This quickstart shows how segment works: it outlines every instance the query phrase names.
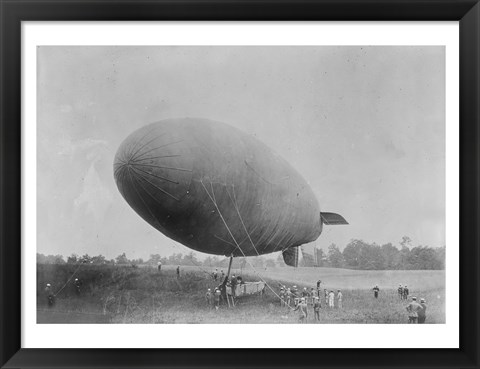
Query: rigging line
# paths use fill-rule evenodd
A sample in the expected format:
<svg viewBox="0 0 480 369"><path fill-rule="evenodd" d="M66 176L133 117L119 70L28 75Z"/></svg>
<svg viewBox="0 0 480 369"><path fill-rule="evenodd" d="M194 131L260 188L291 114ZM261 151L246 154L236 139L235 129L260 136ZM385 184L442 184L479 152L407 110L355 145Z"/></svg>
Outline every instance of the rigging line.
<svg viewBox="0 0 480 369"><path fill-rule="evenodd" d="M121 165L116 168L115 167L114 174L114 175L120 170L126 166L126 164L123 164Z"/></svg>
<svg viewBox="0 0 480 369"><path fill-rule="evenodd" d="M235 247L236 247L236 245L226 240L225 240L222 238L214 234L214 237L220 240L221 241L222 241L231 245Z"/></svg>
<svg viewBox="0 0 480 369"><path fill-rule="evenodd" d="M151 210L143 198L140 194L136 186L132 186L134 187L135 191L147 209L153 218L155 222L161 226L161 225L157 218ZM129 173L132 184L133 185L133 177L131 172L129 168L128 170L128 174ZM140 183L137 179L136 181L139 185ZM149 192L147 191L146 191L147 193ZM135 178L136 180L136 177Z"/></svg>
<svg viewBox="0 0 480 369"><path fill-rule="evenodd" d="M180 200L168 192L159 187L153 183L151 182L142 175L139 174L140 178L147 182L151 185L156 188L163 193L169 196L178 201L180 201Z"/></svg>
<svg viewBox="0 0 480 369"><path fill-rule="evenodd" d="M214 205L217 209L218 213L222 220L227 230L245 259L245 260L250 266L257 275L274 294L276 296L281 300L283 301L283 300L270 286L262 277L256 270L255 268L248 260L242 249L239 247L237 242L230 230L217 205L216 202L214 202L212 197L211 197L202 181L200 181L203 187L207 193L210 199L213 203ZM294 309L293 308L287 305L292 311Z"/></svg>
<svg viewBox="0 0 480 369"><path fill-rule="evenodd" d="M214 190L212 182L210 182L210 184L212 191L212 195L215 202L216 204L216 198L214 192Z"/></svg>
<svg viewBox="0 0 480 369"><path fill-rule="evenodd" d="M255 245L252 240L248 231L246 228L242 218L239 212L236 200L235 190L234 189L234 185L232 185L233 193L235 200L235 201L234 205L237 210L237 212L242 223L244 229L252 245L257 253L258 256L260 256ZM271 289L274 294L282 300L282 298L276 294L273 290L267 283L265 280L263 280L259 274L251 264L249 263L255 271L267 286ZM242 250L240 248L240 250L244 256L245 257L246 257ZM227 193L230 195L227 189Z"/></svg>
<svg viewBox="0 0 480 369"><path fill-rule="evenodd" d="M143 135L141 137L137 142L141 142L144 139L151 133L154 131L155 131L156 127L154 127L150 129ZM138 145L134 145L131 149L130 152L132 154L135 149L136 151L136 146ZM131 158L132 155L130 155Z"/></svg>
<svg viewBox="0 0 480 369"><path fill-rule="evenodd" d="M163 204L148 191L147 190L142 184L140 181L137 181L137 182L148 195L160 205L161 205ZM140 173L139 176L141 176Z"/></svg>
<svg viewBox="0 0 480 369"><path fill-rule="evenodd" d="M150 176L158 178L174 184L179 184L179 182L174 181L164 177L156 175L157 174L150 173L141 169L136 167L137 166L132 166L132 169L137 170L146 174L150 175Z"/></svg>
<svg viewBox="0 0 480 369"><path fill-rule="evenodd" d="M183 155L164 155L162 156L158 156L145 158L136 160L132 160L132 163L136 163L140 161L156 159L162 158L179 157Z"/></svg>
<svg viewBox="0 0 480 369"><path fill-rule="evenodd" d="M138 156L133 159L137 160L143 156L151 152L161 148L167 147L171 145L179 143L185 141L183 140L179 140L181 141L177 141L173 142L163 145L160 146L149 150L145 152L144 152Z"/></svg>
<svg viewBox="0 0 480 369"><path fill-rule="evenodd" d="M182 171L187 172L191 172L193 171L189 169L172 167L160 166L151 164L147 164L135 163L135 166L142 166L158 168L163 169L168 169Z"/></svg>
<svg viewBox="0 0 480 369"><path fill-rule="evenodd" d="M233 186L232 186L234 198L233 200L232 197L231 197L227 187L226 188L227 193L233 204L236 210L243 227L253 247L257 254L257 256L261 256L260 255L253 242L251 239L249 234L244 223L241 215L238 208L235 196L235 191ZM234 200L235 198L235 202Z"/></svg>
<svg viewBox="0 0 480 369"><path fill-rule="evenodd" d="M77 268L71 276L67 281L62 287L62 288L55 293L54 296L55 297L63 290L73 277L78 271L82 264L83 263L80 263Z"/></svg>
<svg viewBox="0 0 480 369"><path fill-rule="evenodd" d="M130 158L129 162L132 159L136 159L135 156L136 155L137 155L139 151L155 140L159 138L163 137L167 134L165 133L158 136L157 136L150 140L146 143L142 145L132 153L130 154ZM140 142L149 134L155 130L156 129L151 129L153 130L148 131L148 133L143 136L142 137L139 141ZM142 155L141 153L140 155Z"/></svg>

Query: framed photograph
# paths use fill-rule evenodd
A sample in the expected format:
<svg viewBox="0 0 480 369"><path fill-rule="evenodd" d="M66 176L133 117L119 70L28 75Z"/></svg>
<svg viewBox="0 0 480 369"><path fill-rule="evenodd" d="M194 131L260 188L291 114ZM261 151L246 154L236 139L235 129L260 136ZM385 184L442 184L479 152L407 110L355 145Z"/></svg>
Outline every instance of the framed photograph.
<svg viewBox="0 0 480 369"><path fill-rule="evenodd" d="M479 6L476 1L388 2L197 2L49 2L40 0L33 3L2 1L1 89L1 337L0 362L2 367L328 367L478 367L478 310L479 38Z"/></svg>

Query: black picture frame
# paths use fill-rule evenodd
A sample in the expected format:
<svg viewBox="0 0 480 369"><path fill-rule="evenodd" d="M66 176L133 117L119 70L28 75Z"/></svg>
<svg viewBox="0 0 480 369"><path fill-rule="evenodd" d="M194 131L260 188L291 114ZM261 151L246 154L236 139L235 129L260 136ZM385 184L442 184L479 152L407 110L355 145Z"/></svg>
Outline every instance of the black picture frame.
<svg viewBox="0 0 480 369"><path fill-rule="evenodd" d="M0 0L1 26L0 52L1 56L0 190L0 276L1 280L0 325L0 364L2 368L43 367L109 368L139 367L184 368L209 367L214 368L293 367L381 367L410 368L414 367L479 368L479 232L478 228L479 190L479 155L480 15L480 5L474 0L285 0L272 1L268 0L176 0L138 0L113 1L103 0L66 1L46 0ZM293 350L255 349L221 349L25 349L21 348L21 186L21 21L82 21L208 20L213 21L235 20L290 21L329 20L368 21L459 21L460 25L460 289L460 349L297 349Z"/></svg>

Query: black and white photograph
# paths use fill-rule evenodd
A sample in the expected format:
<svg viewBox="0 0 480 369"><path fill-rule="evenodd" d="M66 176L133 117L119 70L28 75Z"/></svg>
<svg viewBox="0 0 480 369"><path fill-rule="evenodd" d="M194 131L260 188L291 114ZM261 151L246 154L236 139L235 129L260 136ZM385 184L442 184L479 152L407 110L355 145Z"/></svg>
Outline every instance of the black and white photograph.
<svg viewBox="0 0 480 369"><path fill-rule="evenodd" d="M127 46L45 45L36 49L36 324L267 324L446 324L446 258L450 246L446 241L446 48L441 45L407 46L396 45L254 46L230 45Z"/></svg>

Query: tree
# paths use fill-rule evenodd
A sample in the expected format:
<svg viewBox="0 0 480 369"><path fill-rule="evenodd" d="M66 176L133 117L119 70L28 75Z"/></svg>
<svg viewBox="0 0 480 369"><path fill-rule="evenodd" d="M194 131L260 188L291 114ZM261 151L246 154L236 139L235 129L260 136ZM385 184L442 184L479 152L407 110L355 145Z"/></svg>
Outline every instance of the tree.
<svg viewBox="0 0 480 369"><path fill-rule="evenodd" d="M182 265L196 266L199 265L199 261L198 261L194 252L190 251L188 254L183 257Z"/></svg>
<svg viewBox="0 0 480 369"><path fill-rule="evenodd" d="M383 255L384 259L384 268L389 270L398 269L400 260L400 253L398 249L390 243L388 243L381 246L381 251Z"/></svg>
<svg viewBox="0 0 480 369"><path fill-rule="evenodd" d="M149 259L148 259L147 263L151 265L158 265L159 262L161 262L161 258L162 259L160 254L151 254Z"/></svg>
<svg viewBox="0 0 480 369"><path fill-rule="evenodd" d="M78 257L78 255L77 254L73 254L67 258L67 264L75 264L79 262Z"/></svg>
<svg viewBox="0 0 480 369"><path fill-rule="evenodd" d="M82 256L79 261L85 264L91 264L92 262L92 257L91 257L87 254L86 254Z"/></svg>
<svg viewBox="0 0 480 369"><path fill-rule="evenodd" d="M346 266L350 267L355 269L360 267L361 252L364 242L356 239L352 239L347 245L343 251L343 256Z"/></svg>
<svg viewBox="0 0 480 369"><path fill-rule="evenodd" d="M329 265L335 268L341 267L343 264L343 256L339 249L335 244L331 244L328 248L327 257Z"/></svg>
<svg viewBox="0 0 480 369"><path fill-rule="evenodd" d="M99 256L94 256L91 258L92 264L99 265L106 264L106 260L104 256L102 255L97 255Z"/></svg>
<svg viewBox="0 0 480 369"><path fill-rule="evenodd" d="M323 249L319 248L315 248L316 265L319 267L323 267L325 264L327 260L327 258Z"/></svg>
<svg viewBox="0 0 480 369"><path fill-rule="evenodd" d="M126 254L125 252L115 258L116 265L117 264L122 265L129 264L130 262L126 256Z"/></svg>

